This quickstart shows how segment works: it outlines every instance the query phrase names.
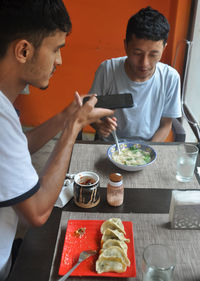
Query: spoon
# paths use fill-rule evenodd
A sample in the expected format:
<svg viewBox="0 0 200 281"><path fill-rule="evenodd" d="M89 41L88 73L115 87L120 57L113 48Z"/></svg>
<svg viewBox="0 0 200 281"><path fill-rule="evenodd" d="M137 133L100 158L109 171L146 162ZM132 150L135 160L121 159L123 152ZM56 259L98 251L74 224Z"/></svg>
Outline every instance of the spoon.
<svg viewBox="0 0 200 281"><path fill-rule="evenodd" d="M118 140L115 129L113 132L112 130L112 134L116 144L117 149L119 154L121 153Z"/></svg>

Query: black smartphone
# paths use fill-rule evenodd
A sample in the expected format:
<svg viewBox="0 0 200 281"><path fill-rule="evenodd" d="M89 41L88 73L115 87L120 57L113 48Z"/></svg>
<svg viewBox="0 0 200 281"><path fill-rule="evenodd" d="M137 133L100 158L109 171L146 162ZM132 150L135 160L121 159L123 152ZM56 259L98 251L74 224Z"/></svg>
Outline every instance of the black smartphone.
<svg viewBox="0 0 200 281"><path fill-rule="evenodd" d="M97 102L95 106L95 107L99 107L104 108L111 109L128 108L133 107L134 103L133 101L132 94L128 93L123 93L125 94L116 94L100 96L97 96L98 101ZM84 103L89 100L90 96L86 96L88 97L83 98L83 103Z"/></svg>

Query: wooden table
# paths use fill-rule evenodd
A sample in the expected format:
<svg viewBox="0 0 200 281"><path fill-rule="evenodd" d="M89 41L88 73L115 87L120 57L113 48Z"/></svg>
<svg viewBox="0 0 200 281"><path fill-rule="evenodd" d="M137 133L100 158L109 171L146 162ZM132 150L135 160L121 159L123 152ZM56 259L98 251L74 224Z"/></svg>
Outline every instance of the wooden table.
<svg viewBox="0 0 200 281"><path fill-rule="evenodd" d="M168 215L172 189L172 185L164 186L151 185L142 187L143 181L141 185L135 186L130 184L131 173L123 173L125 185L125 193L124 204L119 207L112 207L107 204L106 199L106 186L107 174L103 179L100 190L101 200L99 205L91 209L82 209L76 206L72 199L63 209L55 208L46 224L39 228L30 228L25 237L21 247L19 255L8 281L48 281L55 281L59 279L57 273L63 242L63 235L64 235L68 218L73 219L82 219L83 217L89 219L106 219L112 216L118 216L125 220L133 221L137 274L137 278L130 278L126 280L141 280L141 258L144 247L149 244L159 242L171 244L176 248L178 257L174 280L179 281L195 281L199 280L200 274L200 232L197 230L174 230L170 229L168 221ZM76 148L78 152L84 144L77 144L74 148L69 169L70 173L86 170L85 164L91 165L93 157L106 159L102 153L94 155L93 152L96 144L85 144L84 154L79 152L79 160L76 156ZM70 280L108 280L112 281L115 278L106 278L70 277ZM111 163L104 162L106 173L108 173L115 168ZM190 189L199 189L198 180L194 178ZM92 170L101 175L102 171L94 162ZM97 151L107 149L106 145L99 148L99 144ZM166 148L176 145L176 144L160 145ZM182 185L180 189L184 189L187 187ZM134 172L133 179L137 177ZM75 171L75 165L79 165ZM90 162L85 160L90 158ZM119 281L125 279L119 278Z"/></svg>

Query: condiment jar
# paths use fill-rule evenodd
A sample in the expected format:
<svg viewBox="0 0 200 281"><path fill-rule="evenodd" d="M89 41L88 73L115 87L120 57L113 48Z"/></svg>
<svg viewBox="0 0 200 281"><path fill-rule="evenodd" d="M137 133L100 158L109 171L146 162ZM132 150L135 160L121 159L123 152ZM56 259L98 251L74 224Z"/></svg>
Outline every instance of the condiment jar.
<svg viewBox="0 0 200 281"><path fill-rule="evenodd" d="M124 188L123 184L122 175L119 173L113 173L109 175L109 181L107 187L107 201L109 205L114 206L119 206L123 204L124 196Z"/></svg>

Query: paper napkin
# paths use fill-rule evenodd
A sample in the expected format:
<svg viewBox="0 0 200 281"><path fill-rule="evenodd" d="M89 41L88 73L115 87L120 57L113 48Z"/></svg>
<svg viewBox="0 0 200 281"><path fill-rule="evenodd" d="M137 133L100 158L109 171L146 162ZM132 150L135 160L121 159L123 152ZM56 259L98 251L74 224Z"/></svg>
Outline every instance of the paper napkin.
<svg viewBox="0 0 200 281"><path fill-rule="evenodd" d="M61 208L65 206L71 199L73 196L73 181L72 181L68 179L67 178L64 182L64 184L57 200L54 206Z"/></svg>

